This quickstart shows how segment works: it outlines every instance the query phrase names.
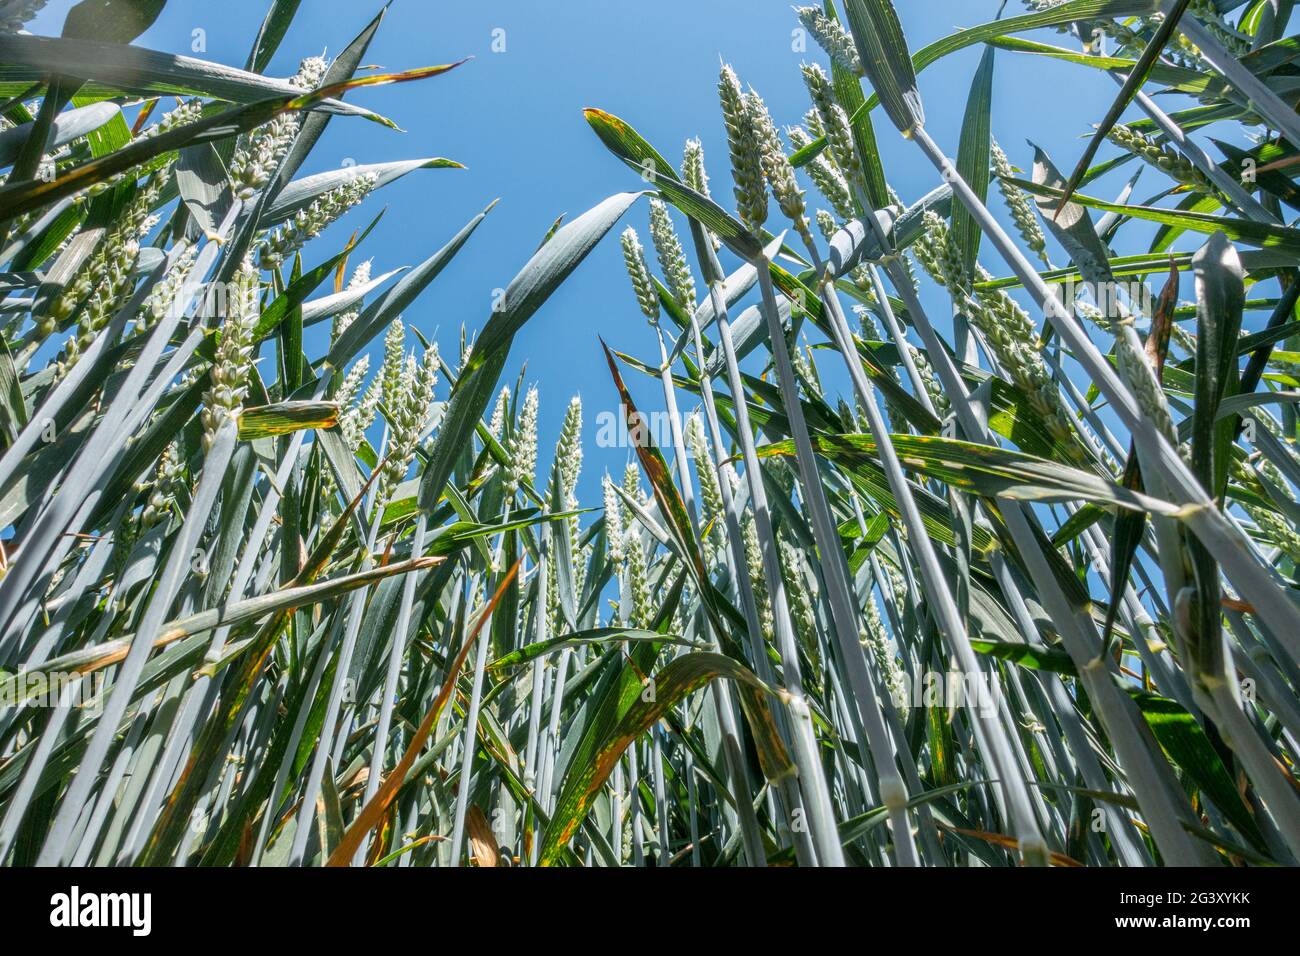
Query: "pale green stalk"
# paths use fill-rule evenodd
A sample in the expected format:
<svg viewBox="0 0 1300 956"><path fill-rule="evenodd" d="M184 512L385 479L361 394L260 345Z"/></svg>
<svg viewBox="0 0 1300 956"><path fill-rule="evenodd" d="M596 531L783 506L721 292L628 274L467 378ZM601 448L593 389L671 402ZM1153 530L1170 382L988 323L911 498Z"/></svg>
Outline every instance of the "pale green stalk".
<svg viewBox="0 0 1300 956"><path fill-rule="evenodd" d="M1099 643L1095 625L1091 618L1078 616L1065 596L1037 542L1028 515L1017 505L1002 510L1008 529L1025 558L1033 582L1064 639L1066 648L1078 665L1130 778L1156 839L1168 859L1190 863L1206 861L1206 853L1189 838L1178 821L1187 817L1185 801L1177 801L1163 778L1168 772L1167 765L1153 760L1148 737L1144 741L1132 703L1115 691L1110 676L1093 668ZM933 329L910 282L893 271L894 286L907 307L956 412L961 427L969 439L989 443L986 425L972 410L968 390ZM1060 707L1066 699L1063 691L1053 702ZM1080 758L1081 766L1086 772L1091 765ZM1076 753L1083 739L1075 737ZM1022 620L1022 627L1030 624L1027 617ZM1103 782L1095 776L1094 785Z"/></svg>

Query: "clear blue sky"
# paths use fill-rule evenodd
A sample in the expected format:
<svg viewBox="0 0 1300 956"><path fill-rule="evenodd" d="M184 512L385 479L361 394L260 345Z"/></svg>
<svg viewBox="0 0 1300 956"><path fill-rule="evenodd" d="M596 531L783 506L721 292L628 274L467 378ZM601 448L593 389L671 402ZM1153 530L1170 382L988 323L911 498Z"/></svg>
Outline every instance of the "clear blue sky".
<svg viewBox="0 0 1300 956"><path fill-rule="evenodd" d="M493 290L506 285L559 214L577 215L612 193L641 188L641 181L602 147L582 119L582 107L599 106L628 120L671 159L691 135L703 138L716 196L730 205L725 136L717 110L716 81L721 56L763 94L780 125L798 122L807 105L798 67L802 59L826 60L810 39L807 53L792 51L791 32L797 25L788 0L660 0L654 3L600 0L479 0L455 3L395 0L366 60L388 71L475 57L448 75L417 83L353 93L353 100L394 118L405 134L359 120L335 118L302 174L342 164L442 155L467 164L464 171L420 171L376 194L315 245L307 264L323 259L384 204L388 213L361 251L379 271L418 263L495 197L502 200L465 249L404 318L428 336L435 336L453 364L461 323L477 330L488 316ZM627 286L616 235L612 234L516 339L506 380L512 384L522 361L541 391L542 466L546 468L568 398L580 392L588 412L582 501L598 505L600 471L621 472L626 453L595 448L595 415L617 405L596 337L602 334L614 347L649 358L654 344ZM1021 165L1027 161L1025 140L1033 137L1069 168L1083 146L1080 137L1103 115L1116 87L1105 77L1077 66L1002 53L995 79L994 134ZM206 32L206 58L242 68L268 0L170 0L162 16L137 44L190 55L193 30ZM379 0L306 0L268 73L288 76L302 56L338 52L380 8ZM953 154L979 49L968 49L925 71L922 82L931 133ZM1001 0L905 0L897 5L913 50L961 27L995 18ZM918 152L880 118L877 127L889 179L909 202L938 183ZM54 0L31 26L33 33L57 34L72 0ZM643 381L634 390L652 410L662 406L657 388ZM645 205L637 205L625 220L645 232ZM505 30L506 52L492 52L493 30ZM1065 38L1047 32L1042 40L1070 45ZM1000 265L985 255L990 270L1002 275Z"/></svg>

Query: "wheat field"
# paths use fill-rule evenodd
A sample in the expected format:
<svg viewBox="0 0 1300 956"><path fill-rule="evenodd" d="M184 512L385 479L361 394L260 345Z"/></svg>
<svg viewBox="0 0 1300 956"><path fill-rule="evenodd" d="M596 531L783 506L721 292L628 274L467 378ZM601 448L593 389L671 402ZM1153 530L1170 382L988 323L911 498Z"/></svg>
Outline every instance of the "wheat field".
<svg viewBox="0 0 1300 956"><path fill-rule="evenodd" d="M26 31L44 0L0 0L0 864L12 866L720 867L727 866L1274 866L1300 861L1300 448L1300 288L1298 54L1289 0L1029 0L921 48L910 47L890 0L830 0L789 14L808 54L788 82L806 92L806 113L779 117L726 61L718 72L716 128L729 147L706 157L697 129L655 146L597 99L581 116L627 184L578 215L537 224L537 251L487 280L504 291L482 314L455 316L459 347L435 340L421 301L493 208L397 262L367 252L386 185L459 165L450 159L400 159L302 174L328 124L364 135L395 122L365 106L370 87L402 83L433 91L462 62L370 70L366 53L386 14L285 78L265 71L293 39L297 0L272 0L243 69L138 44L166 0L76 3L56 36ZM634 454L593 501L579 495L592 416L575 396L557 433L541 435L538 388L506 377L516 336L601 242L621 246L628 288L605 308L622 324L648 323L658 349L635 355L611 333L600 375ZM993 78L1009 58L1111 77L1116 98L1108 114L1083 117L1073 155L999 141ZM960 137L938 142L925 123L926 68L972 48L981 54L962 102ZM892 187L877 143L901 135L931 189L903 196Z"/></svg>

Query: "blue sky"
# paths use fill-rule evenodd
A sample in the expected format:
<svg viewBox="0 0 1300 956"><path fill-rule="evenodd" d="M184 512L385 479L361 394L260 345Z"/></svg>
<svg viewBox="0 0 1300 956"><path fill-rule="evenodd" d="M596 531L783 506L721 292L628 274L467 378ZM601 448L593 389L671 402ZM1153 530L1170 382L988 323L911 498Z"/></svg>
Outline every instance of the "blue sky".
<svg viewBox="0 0 1300 956"><path fill-rule="evenodd" d="M394 0L366 61L388 71L475 57L448 75L417 83L356 92L354 100L395 119L404 134L358 120L335 118L302 174L337 166L425 156L452 157L468 166L462 171L420 171L376 194L310 249L308 265L324 258L383 205L387 215L362 249L379 271L420 262L495 197L502 200L460 255L404 318L455 358L461 323L477 330L488 316L493 290L506 285L559 214L575 216L614 192L641 188L639 179L604 149L582 119L581 108L595 105L624 117L671 158L691 135L703 138L715 195L730 204L725 136L717 109L716 80L721 56L763 94L779 124L797 123L807 106L798 67L802 59L826 60L810 39L806 53L792 49L792 31L798 25L787 0L662 0L654 4L600 0L478 0L456 3ZM522 362L541 392L542 467L547 466L567 399L580 392L587 412L583 502L598 503L600 471L621 472L627 452L595 447L595 415L617 405L596 337L601 334L616 348L648 358L655 346L627 285L616 234L612 234L516 338L506 379L512 384ZM994 133L1016 162L1027 163L1026 138L1042 144L1068 169L1082 148L1081 137L1103 114L1116 89L1108 79L1082 67L1002 53L995 78ZM190 54L196 30L202 30L207 50L191 54L242 68L268 0L171 0L160 19L137 43L163 51ZM306 0L268 73L288 76L302 56L338 52L381 7L376 0ZM979 49L968 49L921 75L931 134L953 154ZM1001 0L906 0L897 4L912 49L996 16ZM888 177L910 202L938 184L931 167L879 117L877 127ZM30 29L56 35L72 0L53 0ZM631 379L636 394L651 410L662 406L657 386ZM624 220L645 233L646 208L638 203ZM504 30L505 52L492 52L496 30ZM1004 271L986 254L985 262L997 275Z"/></svg>

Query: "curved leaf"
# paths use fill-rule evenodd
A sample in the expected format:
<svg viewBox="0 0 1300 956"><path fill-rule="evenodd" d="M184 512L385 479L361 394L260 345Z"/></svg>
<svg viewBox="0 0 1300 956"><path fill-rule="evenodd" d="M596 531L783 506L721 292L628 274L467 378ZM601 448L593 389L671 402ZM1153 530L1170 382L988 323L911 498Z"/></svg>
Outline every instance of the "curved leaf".
<svg viewBox="0 0 1300 956"><path fill-rule="evenodd" d="M544 866L554 865L585 817L622 753L684 697L715 679L724 678L735 682L741 692L743 711L753 731L766 777L775 783L794 771L761 696L769 690L751 671L727 656L703 652L683 655L672 660L652 676L653 694L640 693L621 714L608 708L596 715L598 744L589 758L569 766L541 847L539 863Z"/></svg>

